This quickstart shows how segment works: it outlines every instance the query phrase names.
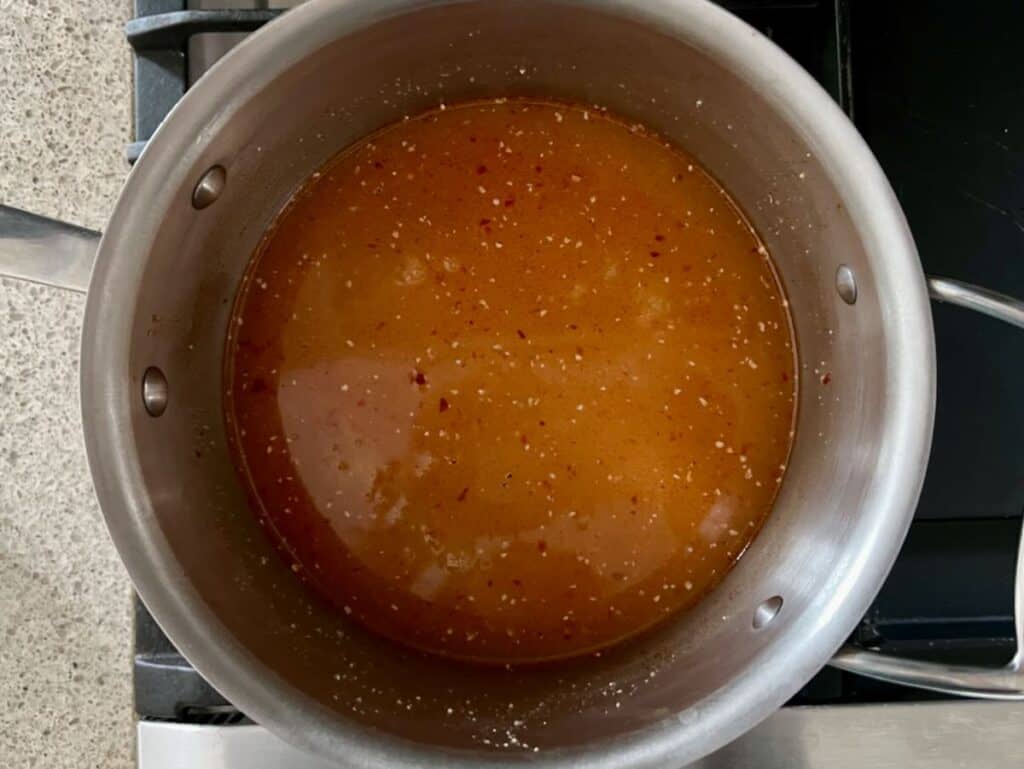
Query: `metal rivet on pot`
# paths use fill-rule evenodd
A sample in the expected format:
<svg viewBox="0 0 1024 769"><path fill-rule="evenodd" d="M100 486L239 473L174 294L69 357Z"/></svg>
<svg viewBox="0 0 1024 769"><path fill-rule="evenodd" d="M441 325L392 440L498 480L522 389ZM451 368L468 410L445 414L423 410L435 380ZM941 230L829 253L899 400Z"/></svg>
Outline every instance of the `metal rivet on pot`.
<svg viewBox="0 0 1024 769"><path fill-rule="evenodd" d="M857 301L857 286L855 276L851 268L846 265L840 265L836 273L836 288L839 295L847 304L852 305Z"/></svg>
<svg viewBox="0 0 1024 769"><path fill-rule="evenodd" d="M783 604L783 600L781 596L776 595L763 601L755 610L752 623L755 630L759 630L763 628L773 621L781 609Z"/></svg>
<svg viewBox="0 0 1024 769"><path fill-rule="evenodd" d="M142 380L142 396L144 406L148 414L154 417L160 417L167 408L169 392L167 379L164 374L159 368L150 366L144 373Z"/></svg>
<svg viewBox="0 0 1024 769"><path fill-rule="evenodd" d="M222 193L226 185L226 171L223 166L215 165L205 172L196 185L192 194L192 206L198 210L203 209L215 202Z"/></svg>

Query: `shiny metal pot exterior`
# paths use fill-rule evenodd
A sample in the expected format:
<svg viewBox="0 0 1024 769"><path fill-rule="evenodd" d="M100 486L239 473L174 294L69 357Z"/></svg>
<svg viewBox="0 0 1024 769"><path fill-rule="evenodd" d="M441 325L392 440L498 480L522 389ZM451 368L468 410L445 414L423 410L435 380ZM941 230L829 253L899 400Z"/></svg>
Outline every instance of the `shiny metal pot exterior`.
<svg viewBox="0 0 1024 769"><path fill-rule="evenodd" d="M456 3L414 0L312 0L249 37L188 92L150 142L131 174L100 245L88 293L82 356L82 408L91 469L108 526L140 595L167 634L203 675L246 714L292 743L355 767L476 767L523 763L546 767L670 767L696 760L750 728L782 704L831 658L864 613L895 559L913 514L929 451L935 394L935 366L927 287L903 216L882 171L851 124L812 78L758 32L704 0L471 0ZM383 125L442 102L517 94L541 95L599 104L655 128L700 158L737 200L771 250L791 304L801 362L798 421L794 449L774 512L749 550L720 586L695 609L640 640L576 662L524 670L480 669L424 657L367 634L319 605L280 562L250 511L231 465L221 410L223 345L233 299L250 255L268 223L300 182L342 147ZM22 241L38 222L7 218L19 226ZM0 272L6 243L0 218Z"/></svg>

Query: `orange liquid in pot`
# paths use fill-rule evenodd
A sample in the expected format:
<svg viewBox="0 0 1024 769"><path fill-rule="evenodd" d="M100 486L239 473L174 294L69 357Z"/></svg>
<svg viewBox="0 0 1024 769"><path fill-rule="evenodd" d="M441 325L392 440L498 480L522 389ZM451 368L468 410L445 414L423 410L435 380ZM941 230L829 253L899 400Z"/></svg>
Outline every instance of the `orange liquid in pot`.
<svg viewBox="0 0 1024 769"><path fill-rule="evenodd" d="M446 108L392 126L342 152L299 191L260 244L237 304L228 345L227 412L242 475L261 519L298 576L344 613L386 636L431 652L486 662L515 663L578 655L625 639L692 605L724 576L756 534L773 503L791 444L795 387L794 354L787 307L766 251L725 191L687 155L645 131L594 109L524 100L501 100Z"/></svg>

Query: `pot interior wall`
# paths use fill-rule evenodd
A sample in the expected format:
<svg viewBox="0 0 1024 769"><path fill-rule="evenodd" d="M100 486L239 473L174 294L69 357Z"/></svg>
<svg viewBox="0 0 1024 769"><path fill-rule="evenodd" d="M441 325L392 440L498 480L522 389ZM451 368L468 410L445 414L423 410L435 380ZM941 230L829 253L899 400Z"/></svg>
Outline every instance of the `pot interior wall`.
<svg viewBox="0 0 1024 769"><path fill-rule="evenodd" d="M831 173L799 126L724 66L702 53L700 43L660 35L638 17L633 22L569 4L526 2L437 5L349 32L311 57L293 64L268 86L259 79L220 111L190 157L146 268L130 353L131 377L158 364L170 382L170 408L157 420L132 401L132 425L153 512L178 564L165 576L175 589L196 592L222 624L209 638L250 660L285 708L329 714L342 732L353 722L439 748L493 752L503 747L565 747L633 734L666 719L688 719L746 677L761 675L794 641L819 629L860 558L848 545L858 537L864 500L884 456L890 356L883 329L886 313L864 243ZM795 448L776 508L761 534L722 585L694 610L639 641L580 662L524 671L483 670L421 657L365 633L322 608L282 565L248 509L230 462L223 425L221 359L231 306L247 262L265 227L300 182L333 154L373 129L444 101L517 94L553 97L598 104L655 128L696 155L733 195L770 247L790 299L801 361L799 419ZM228 169L227 190L213 206L197 212L188 204L192 185L213 162ZM843 262L857 270L860 294L855 307L844 304L834 291L835 270ZM775 595L785 600L776 620L758 631L752 621L758 604ZM794 679L760 693L775 704L801 682ZM807 660L806 678L822 660Z"/></svg>

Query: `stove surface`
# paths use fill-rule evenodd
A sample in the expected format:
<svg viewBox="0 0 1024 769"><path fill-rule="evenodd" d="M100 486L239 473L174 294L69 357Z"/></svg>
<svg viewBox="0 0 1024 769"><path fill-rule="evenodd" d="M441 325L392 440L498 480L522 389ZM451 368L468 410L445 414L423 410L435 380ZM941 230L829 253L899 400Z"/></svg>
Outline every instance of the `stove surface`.
<svg viewBox="0 0 1024 769"><path fill-rule="evenodd" d="M907 214L926 272L970 281L1014 296L1024 296L1024 80L1014 66L1024 28L1024 3L996 1L973 13L951 0L936 0L924 12L913 3L880 4L857 0L727 0L721 3L767 34L813 74L851 116L879 158ZM999 666L1013 654L1013 577L1024 499L1020 436L1024 431L1024 336L1005 325L951 306L933 307L939 369L937 421L927 480L909 537L890 576L852 641L904 656ZM865 766L1019 766L1024 758L1017 735L1024 733L1024 706L970 702L887 684L826 668L782 711L746 737L698 766L760 767ZM317 767L250 722L191 669L138 601L136 613L135 686L141 768ZM187 87L242 37L297 1L192 0L135 0L136 19L127 34L136 52L136 143L127 149L132 159ZM191 9L205 11L183 21L162 15ZM187 734L175 752L157 748Z"/></svg>
<svg viewBox="0 0 1024 769"><path fill-rule="evenodd" d="M1024 745L1019 738L1024 728L1024 704L972 702L784 708L743 737L686 769L920 769L1006 768L1024 765ZM258 726L213 727L171 723L140 722L138 735L140 769L344 769L344 765L329 764L291 747Z"/></svg>

